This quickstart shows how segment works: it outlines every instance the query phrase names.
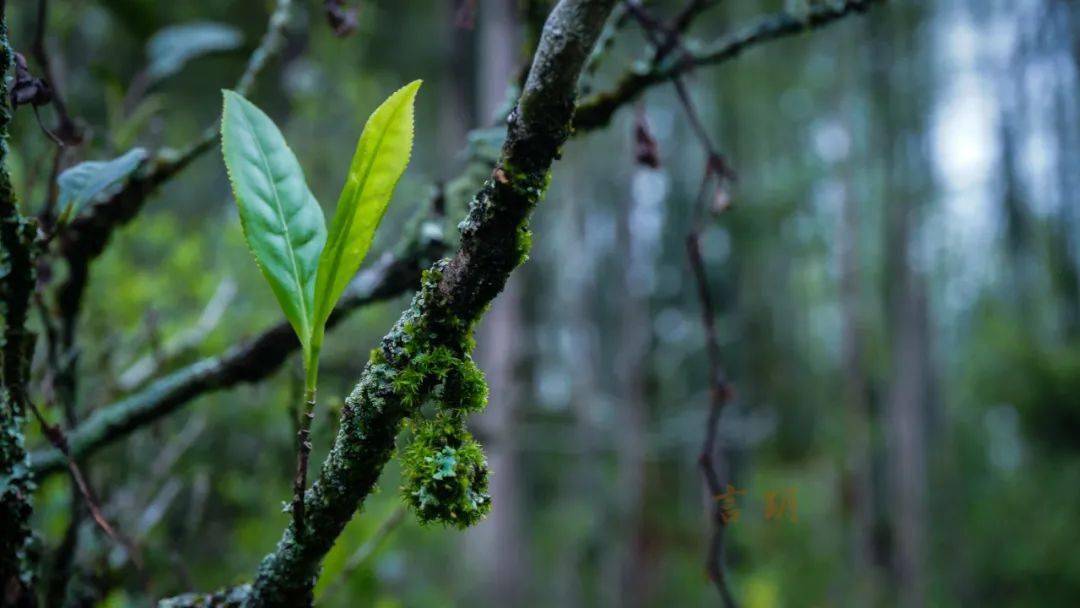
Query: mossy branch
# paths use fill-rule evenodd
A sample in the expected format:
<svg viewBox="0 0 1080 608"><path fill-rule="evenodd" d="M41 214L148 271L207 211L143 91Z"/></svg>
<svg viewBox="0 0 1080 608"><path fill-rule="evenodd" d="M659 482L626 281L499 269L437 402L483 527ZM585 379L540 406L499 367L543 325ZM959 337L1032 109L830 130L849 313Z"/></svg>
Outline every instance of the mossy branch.
<svg viewBox="0 0 1080 608"><path fill-rule="evenodd" d="M32 511L31 499L34 485L30 475L22 428L27 404L27 381L34 340L26 328L29 304L35 285L36 224L21 216L7 168L8 154L7 136L12 115L8 105L7 71L12 64L13 54L7 38L6 5L0 2L0 316L3 320L0 350L0 523L0 603L6 606L30 606L36 603L33 590L34 576L31 552L32 535L29 522Z"/></svg>

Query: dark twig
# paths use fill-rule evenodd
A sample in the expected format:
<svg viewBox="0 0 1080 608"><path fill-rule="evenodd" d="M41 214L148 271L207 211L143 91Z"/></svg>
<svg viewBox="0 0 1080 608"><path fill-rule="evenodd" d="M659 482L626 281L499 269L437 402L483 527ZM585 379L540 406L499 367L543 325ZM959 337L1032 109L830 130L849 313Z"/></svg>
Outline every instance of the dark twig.
<svg viewBox="0 0 1080 608"><path fill-rule="evenodd" d="M695 19L706 10L718 4L718 0L689 0L678 14L672 20L667 29L667 34L662 44L656 48L652 65L657 66L676 48L682 46L681 38L689 29Z"/></svg>
<svg viewBox="0 0 1080 608"><path fill-rule="evenodd" d="M358 24L358 8L354 7L348 7L345 0L324 0L324 11L327 21L335 35L339 37L346 37L354 32Z"/></svg>
<svg viewBox="0 0 1080 608"><path fill-rule="evenodd" d="M38 104L33 105L34 114L42 130L56 143L57 147L53 154L53 160L46 189L46 197L40 215L43 230L51 236L58 193L57 178L70 148L81 144L84 138L83 130L69 112L60 87L55 76L51 60L48 54L46 39L48 19L48 0L38 0L37 15L34 38L30 51L45 76L43 80L49 90L49 100L57 114L57 125L54 132L44 125L39 114Z"/></svg>
<svg viewBox="0 0 1080 608"><path fill-rule="evenodd" d="M695 135L707 153L706 181L714 171L723 179L731 178L733 175L724 158L712 141L700 117L687 86L681 74L672 74L670 78ZM647 37L657 50L657 54L659 58L665 40L675 40L675 46L682 46L678 41L679 32L664 25L644 8L638 0L626 0L624 3L630 15L639 23Z"/></svg>
<svg viewBox="0 0 1080 608"><path fill-rule="evenodd" d="M103 514L95 495L78 465L72 457L66 437L63 431L59 426L49 423L33 401L28 401L28 405L39 424L44 435L55 448L63 455L66 466L76 487L86 504L91 517L98 526L108 537L122 546L128 551L137 567L141 568L141 559L137 548L134 543L116 531Z"/></svg>
<svg viewBox="0 0 1080 608"><path fill-rule="evenodd" d="M813 4L806 16L795 16L782 12L762 18L756 23L743 28L721 38L701 51L687 54L678 61L667 61L657 65L650 64L644 68L635 68L620 78L613 89L594 95L580 103L573 123L576 130L589 130L605 126L617 110L638 97L649 87L702 66L719 64L732 59L748 49L763 43L828 25L850 15L866 12L871 6L885 0L842 0L838 3L826 2Z"/></svg>
<svg viewBox="0 0 1080 608"><path fill-rule="evenodd" d="M51 91L51 102L57 114L58 125L56 131L59 140L68 145L78 145L83 140L83 135L75 120L71 117L55 76L47 50L46 39L48 12L48 0L38 0L37 18L34 39L31 49L34 59L38 64Z"/></svg>
<svg viewBox="0 0 1080 608"><path fill-rule="evenodd" d="M722 410L731 397L731 390L723 372L721 352L715 322L714 304L700 247L702 226L708 208L709 188L714 176L718 181L718 190L725 191L727 181L734 176L722 156L718 151L702 122L681 74L672 74L671 79L681 104L695 133L707 155L701 186L696 202L692 227L686 238L687 255L697 288L707 353L710 394L710 405L699 463L710 502L710 518L713 528L706 559L706 571L727 608L736 608L735 600L727 584L723 563L723 537L726 523L719 497L723 491L715 446ZM679 35L675 30L664 31L658 20L654 18L635 0L626 0L626 5L654 45L667 44L662 37L666 33L669 41Z"/></svg>
<svg viewBox="0 0 1080 608"><path fill-rule="evenodd" d="M700 248L700 226L695 226L686 238L687 255L697 287L705 338L709 372L710 404L699 462L710 504L710 518L713 528L706 559L706 571L728 608L734 608L736 604L727 584L723 564L723 538L726 525L722 504L718 498L724 490L720 476L716 450L716 441L721 413L731 397L732 391L723 373L720 350L715 323L712 297Z"/></svg>

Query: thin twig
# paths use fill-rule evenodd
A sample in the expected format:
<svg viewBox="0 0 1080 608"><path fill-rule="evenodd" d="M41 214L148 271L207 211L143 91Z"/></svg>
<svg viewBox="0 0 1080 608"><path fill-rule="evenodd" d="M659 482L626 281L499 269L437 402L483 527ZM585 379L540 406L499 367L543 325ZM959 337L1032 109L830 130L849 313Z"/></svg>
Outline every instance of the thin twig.
<svg viewBox="0 0 1080 608"><path fill-rule="evenodd" d="M76 462L72 457L66 437L61 428L48 422L34 402L29 399L28 404L31 411L37 420L45 436L53 446L63 454L68 470L94 521L108 537L118 543L128 551L137 567L141 569L142 565L140 554L134 543L118 532L106 519L92 490Z"/></svg>
<svg viewBox="0 0 1080 608"><path fill-rule="evenodd" d="M702 226L707 206L709 185L714 176L720 180L719 188L724 188L724 182L733 175L718 151L702 122L681 74L673 74L671 79L692 128L707 154L707 159L700 189L696 202L692 227L686 238L687 255L697 288L707 353L710 393L710 405L699 462L710 501L711 509L710 518L713 528L706 559L706 570L727 608L735 608L736 603L727 583L723 565L723 538L725 527L722 505L717 497L721 495L723 488L717 464L716 441L722 409L729 400L731 392L723 371L712 297L700 245ZM660 45L681 46L678 41L679 32L673 29L667 30L635 0L626 0L626 5L660 55L667 52ZM660 36L665 33L669 36L665 40Z"/></svg>
<svg viewBox="0 0 1080 608"><path fill-rule="evenodd" d="M732 392L722 370L721 357L715 324L712 298L700 246L700 228L696 225L686 237L687 255L697 287L707 352L710 390L710 404L699 462L711 507L710 519L713 529L706 559L706 570L728 608L734 608L736 604L728 586L723 566L723 537L726 526L722 505L718 498L723 491L716 454L716 441L722 410L730 399Z"/></svg>
<svg viewBox="0 0 1080 608"><path fill-rule="evenodd" d="M730 176L730 172L723 157L718 151L702 122L681 74L673 74L670 78L696 137L707 152L708 156L707 172L717 170ZM681 48L679 32L664 25L654 17L636 0L626 0L624 4L630 13L642 28L647 37L657 50L655 62L659 62L665 52L662 46L669 43L660 37L666 34L668 42L673 39L672 46Z"/></svg>
<svg viewBox="0 0 1080 608"><path fill-rule="evenodd" d="M31 49L31 53L41 69L43 75L51 90L52 104L56 111L58 119L57 136L64 144L77 145L82 142L82 134L76 123L70 115L58 83L55 77L47 50L45 39L47 30L48 0L38 0L37 19L34 38Z"/></svg>

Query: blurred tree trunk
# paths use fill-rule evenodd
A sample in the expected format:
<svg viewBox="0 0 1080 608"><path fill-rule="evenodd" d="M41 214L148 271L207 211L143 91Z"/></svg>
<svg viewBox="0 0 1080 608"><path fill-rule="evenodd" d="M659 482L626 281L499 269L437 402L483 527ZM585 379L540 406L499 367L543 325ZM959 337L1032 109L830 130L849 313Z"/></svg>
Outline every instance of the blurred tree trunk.
<svg viewBox="0 0 1080 608"><path fill-rule="evenodd" d="M864 601L866 591L872 598L875 585L874 558L876 553L874 540L875 510L872 457L870 443L872 426L869 379L867 371L866 353L863 346L865 323L861 309L861 267L858 244L860 231L859 202L855 200L852 180L848 179L842 199L840 234L840 300L842 320L842 337L841 352L844 381L844 417L847 440L844 467L843 499L845 521L849 522L850 562L859 574L852 590L856 599Z"/></svg>
<svg viewBox="0 0 1080 608"><path fill-rule="evenodd" d="M918 608L926 605L926 534L927 442L928 414L933 378L931 366L930 325L926 281L922 271L914 266L917 229L925 203L928 167L919 145L924 133L918 83L929 71L916 39L920 34L921 12L915 7L900 7L889 20L871 20L872 53L877 67L872 87L883 166L881 188L884 213L884 292L886 332L889 346L889 378L885 403L885 440L889 479L889 516L893 531L891 562L899 606Z"/></svg>
<svg viewBox="0 0 1080 608"><path fill-rule="evenodd" d="M476 116L476 106L472 65L475 60L474 46L475 38L471 32L463 30L455 23L455 12L451 3L442 3L445 8L444 20L445 48L449 49L441 71L442 89L445 93L438 105L439 119L438 140L440 164L438 168L443 176L455 175L460 165L459 153L469 130L476 122L488 118Z"/></svg>
<svg viewBox="0 0 1080 608"><path fill-rule="evenodd" d="M928 361L928 311L923 283L908 269L898 280L907 285L893 302L894 311L888 323L893 328L891 382L888 397L888 443L892 477L892 500L895 541L894 565L901 605L907 607L925 606L925 574L923 566L925 560L926 482L926 419L924 412L927 403L930 380Z"/></svg>
<svg viewBox="0 0 1080 608"><path fill-rule="evenodd" d="M1077 168L1080 164L1080 112L1077 108L1076 99L1080 89L1080 4L1055 0L1050 6L1059 35L1054 43L1063 46L1066 54L1072 58L1072 77L1064 71L1060 74L1054 100L1059 128L1056 139L1058 144L1057 171L1060 198L1052 235L1053 241L1050 271L1060 298L1060 313L1064 336L1070 340L1080 339L1080 249L1075 233L1080 225L1080 175Z"/></svg>
<svg viewBox="0 0 1080 608"><path fill-rule="evenodd" d="M875 490L875 472L872 439L879 425L871 401L872 396L870 370L865 344L868 324L863 311L863 269L865 264L860 245L862 230L860 207L866 203L860 180L853 175L854 164L850 147L839 160L836 171L843 183L838 231L839 299L841 318L841 364L843 377L844 425L845 437L842 486L843 519L846 523L850 566L856 575L847 595L849 600L859 605L872 604L876 598L879 585L875 536L878 502ZM857 39L851 39L848 50L841 58L835 102L844 117L844 129L852 138L857 129L852 117L857 115L851 92L853 85L850 77L857 65Z"/></svg>
<svg viewBox="0 0 1080 608"><path fill-rule="evenodd" d="M598 579L595 556L606 537L607 480L605 473L604 432L600 427L598 417L601 389L598 385L601 339L595 309L596 252L595 234L588 229L589 211L589 197L581 196L568 201L565 230L549 231L567 242L577 243L577 247L559 247L554 272L566 298L558 304L564 305L567 331L572 343L565 354L567 374L572 380L570 397L573 419L573 442L576 452L572 472L567 477L568 494L563 500L580 508L584 533L566 545L569 550L565 566L565 581L558 606L571 607L598 605L597 585L589 583ZM572 172L566 179L567 191L587 193L588 186L577 172Z"/></svg>
<svg viewBox="0 0 1080 608"><path fill-rule="evenodd" d="M518 413L523 393L519 377L524 355L525 333L523 327L521 274L517 273L508 283L505 290L493 303L477 333L477 359L488 380L490 406L474 421L482 437L490 438L485 448L491 469L490 490L494 506L488 517L468 533L468 542L476 546L469 554L477 560L479 590L487 606L515 606L524 604L528 556L528 540L523 528L523 507L518 440ZM480 121L485 124L491 121L504 99L518 68L519 30L516 17L516 0L495 0L477 4L479 41L478 72L478 97Z"/></svg>
<svg viewBox="0 0 1080 608"><path fill-rule="evenodd" d="M617 327L613 394L616 399L612 429L617 467L615 493L611 503L616 519L615 538L611 539L614 549L609 556L612 561L607 570L614 584L610 589L618 594L614 606L633 608L646 605L648 584L646 521L644 512L647 471L646 453L648 438L646 433L647 411L645 396L651 328L647 299L639 282L648 271L649 265L632 225L632 216L640 211L641 201L634 195L628 203L618 205L615 211L617 226L616 259L621 261L617 302L619 318Z"/></svg>

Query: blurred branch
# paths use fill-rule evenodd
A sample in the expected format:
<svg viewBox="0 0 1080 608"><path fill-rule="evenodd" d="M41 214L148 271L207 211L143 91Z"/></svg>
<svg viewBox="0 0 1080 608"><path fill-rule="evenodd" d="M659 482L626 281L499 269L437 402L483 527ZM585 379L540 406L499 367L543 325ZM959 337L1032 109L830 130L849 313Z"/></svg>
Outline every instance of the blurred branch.
<svg viewBox="0 0 1080 608"><path fill-rule="evenodd" d="M222 355L200 360L150 384L140 392L98 410L67 434L72 454L78 460L144 426L168 414L199 396L246 382L257 382L270 376L300 346L288 322L282 322L242 345L234 347ZM352 312L368 304L392 298L414 289L419 282L422 268L442 254L445 246L439 228L424 220L413 227L414 235L403 243L397 252L385 255L354 279L329 320L328 327L336 326ZM34 454L31 460L34 474L39 477L60 471L65 463L56 449Z"/></svg>
<svg viewBox="0 0 1080 608"><path fill-rule="evenodd" d="M38 0L37 19L34 38L31 49L34 59L39 65L46 81L51 91L51 102L57 113L58 126L55 131L56 136L65 144L79 144L82 140L82 133L69 113L60 88L53 71L45 40L47 28L48 8L48 0Z"/></svg>
<svg viewBox="0 0 1080 608"><path fill-rule="evenodd" d="M117 377L117 387L126 392L136 389L155 376L162 367L192 351L199 346L218 325L237 293L237 285L230 277L222 280L196 323L163 344L137 360Z"/></svg>
<svg viewBox="0 0 1080 608"><path fill-rule="evenodd" d="M470 348L472 328L524 258L522 231L526 231L530 214L546 190L550 167L569 134L577 81L615 0L561 0L549 15L522 94L510 119L507 137L498 166L471 204L468 215L461 225L461 246L452 259L439 261L427 274L422 288L369 361L343 409L338 434L318 476L305 496L306 518L302 536L290 521L275 551L263 560L253 586L233 588L214 605L277 606L310 606L313 586L323 558L371 491L392 454L401 422L425 401L425 395L407 403L395 387L394 377L413 362L406 345L411 338L409 328L424 327L431 348L446 348L458 353ZM162 607L205 605L206 596L186 596L164 601Z"/></svg>
<svg viewBox="0 0 1080 608"><path fill-rule="evenodd" d="M43 131L57 144L48 178L45 201L40 214L40 220L46 233L51 231L55 205L58 194L57 180L70 146L76 146L83 142L84 135L83 130L71 116L66 105L61 88L55 76L51 60L48 54L46 39L48 19L48 0L38 0L36 27L31 48L31 54L40 67L44 76L44 83L48 91L48 102L52 104L57 114L57 127L51 131L42 124L37 105L33 105L34 114Z"/></svg>
<svg viewBox="0 0 1080 608"><path fill-rule="evenodd" d="M605 126L619 108L635 99L650 87L691 71L698 67L720 64L734 58L747 49L766 42L826 26L849 15L863 13L873 5L885 0L843 0L838 3L815 3L805 16L794 16L785 12L765 17L756 23L723 37L700 51L683 53L681 57L642 69L635 69L623 75L613 89L594 95L580 103L574 118L574 129L581 131L591 130Z"/></svg>
<svg viewBox="0 0 1080 608"><path fill-rule="evenodd" d="M586 95L592 92L592 82L599 68L613 47L615 40L628 22L630 16L625 4L620 2L616 7L611 18L603 30L594 49L590 55L583 70L580 86L580 95Z"/></svg>
<svg viewBox="0 0 1080 608"><path fill-rule="evenodd" d="M74 219L61 238L61 250L68 263L69 275L59 290L58 301L63 322L61 330L69 349L87 280L90 263L103 252L113 232L133 219L159 187L177 175L193 161L212 147L218 136L216 125L209 127L194 141L180 151L168 150L160 151L115 194L90 206L84 214ZM284 28L287 23L291 0L277 0L276 8L270 17L267 30L251 57L236 86L238 92L246 94L268 62L282 46Z"/></svg>

